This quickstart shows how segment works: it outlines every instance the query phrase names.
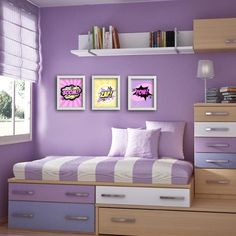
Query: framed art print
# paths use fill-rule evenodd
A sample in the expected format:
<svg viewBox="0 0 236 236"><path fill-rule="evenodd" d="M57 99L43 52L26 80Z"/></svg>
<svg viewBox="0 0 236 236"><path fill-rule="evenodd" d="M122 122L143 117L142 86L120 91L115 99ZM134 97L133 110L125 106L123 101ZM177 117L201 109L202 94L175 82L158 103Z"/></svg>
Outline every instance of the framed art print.
<svg viewBox="0 0 236 236"><path fill-rule="evenodd" d="M128 76L128 110L156 110L157 106L157 80L156 76Z"/></svg>
<svg viewBox="0 0 236 236"><path fill-rule="evenodd" d="M57 110L85 110L85 76L77 75L65 75L61 76L57 76Z"/></svg>
<svg viewBox="0 0 236 236"><path fill-rule="evenodd" d="M112 75L110 76L92 76L92 110L120 110L120 76Z"/></svg>

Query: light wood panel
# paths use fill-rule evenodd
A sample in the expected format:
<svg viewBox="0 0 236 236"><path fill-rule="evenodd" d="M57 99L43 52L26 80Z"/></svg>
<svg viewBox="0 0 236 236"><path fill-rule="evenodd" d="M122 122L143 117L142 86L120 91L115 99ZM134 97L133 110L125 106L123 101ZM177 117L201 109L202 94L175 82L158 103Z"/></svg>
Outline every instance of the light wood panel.
<svg viewBox="0 0 236 236"><path fill-rule="evenodd" d="M194 121L197 122L232 122L236 121L236 105L232 106L195 106L194 109Z"/></svg>
<svg viewBox="0 0 236 236"><path fill-rule="evenodd" d="M99 233L104 234L128 235L151 236L161 235L170 236L197 236L201 235L216 236L220 236L224 235L231 236L236 236L236 230L235 224L236 214L207 213L201 212L191 212L151 210L142 210L120 209L99 208Z"/></svg>
<svg viewBox="0 0 236 236"><path fill-rule="evenodd" d="M36 184L53 184L72 185L85 185L90 186L88 185L103 186L118 186L137 187L149 187L154 188L158 187L163 188L174 188L187 189L191 189L193 185L193 176L188 184L187 185L167 184L154 184L134 183L114 183L104 182L76 181L57 181L37 180L21 180L13 178L8 179L8 183L20 183L25 184L29 183Z"/></svg>
<svg viewBox="0 0 236 236"><path fill-rule="evenodd" d="M193 24L194 32L194 38L193 43L195 52L215 52L232 51L236 51L236 18L224 18L220 19L200 19L194 20Z"/></svg>
<svg viewBox="0 0 236 236"><path fill-rule="evenodd" d="M195 169L195 193L198 194L207 194L232 195L236 195L236 169Z"/></svg>

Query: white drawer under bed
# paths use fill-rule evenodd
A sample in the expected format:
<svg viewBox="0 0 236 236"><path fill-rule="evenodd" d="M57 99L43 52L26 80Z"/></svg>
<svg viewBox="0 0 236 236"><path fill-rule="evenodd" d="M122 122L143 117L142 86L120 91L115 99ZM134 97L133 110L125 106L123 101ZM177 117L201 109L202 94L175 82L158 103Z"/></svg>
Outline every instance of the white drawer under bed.
<svg viewBox="0 0 236 236"><path fill-rule="evenodd" d="M135 205L159 206L182 207L190 207L190 189L185 189L163 188L156 188L134 187L120 187L100 186L96 186L96 204L114 204Z"/></svg>

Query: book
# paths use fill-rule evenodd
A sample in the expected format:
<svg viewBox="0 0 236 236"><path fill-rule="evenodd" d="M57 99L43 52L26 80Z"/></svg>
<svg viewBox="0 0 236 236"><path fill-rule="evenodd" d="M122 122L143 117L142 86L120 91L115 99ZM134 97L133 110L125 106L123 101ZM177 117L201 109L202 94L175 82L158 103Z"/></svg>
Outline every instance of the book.
<svg viewBox="0 0 236 236"><path fill-rule="evenodd" d="M166 31L166 47L174 47L175 45L175 32L173 31Z"/></svg>
<svg viewBox="0 0 236 236"><path fill-rule="evenodd" d="M223 103L236 103L236 100L231 100L233 101L228 100L224 100L220 102Z"/></svg>
<svg viewBox="0 0 236 236"><path fill-rule="evenodd" d="M112 33L112 28L113 28L110 24L109 29L109 49L112 49L113 47Z"/></svg>
<svg viewBox="0 0 236 236"><path fill-rule="evenodd" d="M116 28L114 27L112 27L112 36L113 48L120 48L120 45L118 32Z"/></svg>
<svg viewBox="0 0 236 236"><path fill-rule="evenodd" d="M161 32L159 29L157 32L157 47L161 47Z"/></svg>
<svg viewBox="0 0 236 236"><path fill-rule="evenodd" d="M236 92L236 87L232 87L234 86L230 87L221 87L220 90L221 93L226 92Z"/></svg>
<svg viewBox="0 0 236 236"><path fill-rule="evenodd" d="M223 96L234 95L236 95L236 92L225 92L221 93Z"/></svg>
<svg viewBox="0 0 236 236"><path fill-rule="evenodd" d="M105 49L106 47L106 32L105 27L102 27L102 48Z"/></svg>
<svg viewBox="0 0 236 236"><path fill-rule="evenodd" d="M149 47L151 47L152 49L153 45L153 39L154 35L153 37L153 32L150 32L149 39Z"/></svg>

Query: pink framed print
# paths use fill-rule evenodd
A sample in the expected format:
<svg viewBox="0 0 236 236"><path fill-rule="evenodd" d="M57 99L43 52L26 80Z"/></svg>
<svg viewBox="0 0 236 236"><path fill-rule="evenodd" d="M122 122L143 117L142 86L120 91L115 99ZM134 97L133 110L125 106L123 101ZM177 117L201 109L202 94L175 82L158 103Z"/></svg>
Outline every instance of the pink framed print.
<svg viewBox="0 0 236 236"><path fill-rule="evenodd" d="M156 110L157 108L157 80L156 76L128 76L128 110Z"/></svg>
<svg viewBox="0 0 236 236"><path fill-rule="evenodd" d="M81 75L58 75L57 78L57 110L85 110L85 76Z"/></svg>

